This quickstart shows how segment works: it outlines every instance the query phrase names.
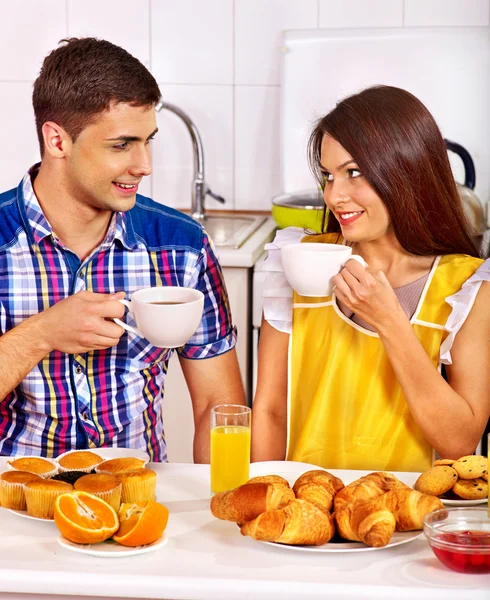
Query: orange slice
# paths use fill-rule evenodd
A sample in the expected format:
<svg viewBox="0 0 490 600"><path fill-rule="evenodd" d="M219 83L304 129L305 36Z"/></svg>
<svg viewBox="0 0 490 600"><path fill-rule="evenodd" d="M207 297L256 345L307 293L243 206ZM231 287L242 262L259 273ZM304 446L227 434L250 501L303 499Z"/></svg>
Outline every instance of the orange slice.
<svg viewBox="0 0 490 600"><path fill-rule="evenodd" d="M118 513L120 524L119 528L113 536L114 540L123 545L132 547L149 544L155 541L161 537L166 527L168 520L168 509L163 505L152 500L147 502L135 503L123 503Z"/></svg>
<svg viewBox="0 0 490 600"><path fill-rule="evenodd" d="M75 491L57 496L54 512L54 520L59 530L64 537L75 543L88 544L101 542L111 537L120 525L117 514L113 508L103 500L91 494L81 491Z"/></svg>

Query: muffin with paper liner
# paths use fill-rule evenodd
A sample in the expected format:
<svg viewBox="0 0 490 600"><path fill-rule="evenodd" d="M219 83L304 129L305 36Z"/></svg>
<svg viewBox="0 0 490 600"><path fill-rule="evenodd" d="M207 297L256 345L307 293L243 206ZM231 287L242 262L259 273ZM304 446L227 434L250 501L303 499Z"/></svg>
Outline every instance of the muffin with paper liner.
<svg viewBox="0 0 490 600"><path fill-rule="evenodd" d="M36 474L45 479L52 477L58 472L58 466L55 460L37 456L24 456L20 457L14 457L8 460L7 461L7 468L13 470L24 471Z"/></svg>
<svg viewBox="0 0 490 600"><path fill-rule="evenodd" d="M100 473L116 475L142 468L147 464L147 460L134 457L126 457L122 458L116 458L104 461L96 466L95 469L96 473Z"/></svg>
<svg viewBox="0 0 490 600"><path fill-rule="evenodd" d="M136 503L149 501L155 499L157 476L156 472L150 469L145 468L141 468L129 472L118 474L117 477L122 485L121 503Z"/></svg>
<svg viewBox="0 0 490 600"><path fill-rule="evenodd" d="M24 484L33 481L40 481L43 479L37 474L24 471L11 470L0 474L0 505L9 509L26 511L26 503L24 489Z"/></svg>
<svg viewBox="0 0 490 600"><path fill-rule="evenodd" d="M100 455L90 450L71 450L64 453L57 457L56 462L58 463L60 472L77 471L88 473L94 470L94 468L106 460Z"/></svg>
<svg viewBox="0 0 490 600"><path fill-rule="evenodd" d="M54 515L54 508L56 499L59 495L71 492L74 487L70 484L65 482L52 480L42 480L29 482L24 485L24 491L26 500L27 512L30 516L43 519L53 519Z"/></svg>
<svg viewBox="0 0 490 600"><path fill-rule="evenodd" d="M96 496L102 499L112 506L116 512L119 510L121 503L121 499L122 485L116 476L108 474L100 473L98 474L88 474L83 476L74 483L74 489L77 491L82 491Z"/></svg>

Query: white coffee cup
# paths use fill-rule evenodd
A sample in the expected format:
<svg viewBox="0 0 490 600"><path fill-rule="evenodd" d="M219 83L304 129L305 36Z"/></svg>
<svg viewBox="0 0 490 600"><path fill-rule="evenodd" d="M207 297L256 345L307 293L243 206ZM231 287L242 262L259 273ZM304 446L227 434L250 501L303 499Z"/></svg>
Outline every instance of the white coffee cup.
<svg viewBox="0 0 490 600"><path fill-rule="evenodd" d="M202 318L204 302L204 294L197 289L174 286L162 286L142 289L132 293L130 301L124 299L119 301L126 306L136 322L137 327L130 326L116 317L114 321L125 329L141 337L145 338L155 346L163 348L174 348L182 346L190 339L197 329Z"/></svg>
<svg viewBox="0 0 490 600"><path fill-rule="evenodd" d="M365 269L367 265L361 256L352 254L352 250L349 246L321 243L295 243L281 247L281 256L285 276L292 288L300 295L314 297L331 296L333 289L333 279L350 259L357 260Z"/></svg>

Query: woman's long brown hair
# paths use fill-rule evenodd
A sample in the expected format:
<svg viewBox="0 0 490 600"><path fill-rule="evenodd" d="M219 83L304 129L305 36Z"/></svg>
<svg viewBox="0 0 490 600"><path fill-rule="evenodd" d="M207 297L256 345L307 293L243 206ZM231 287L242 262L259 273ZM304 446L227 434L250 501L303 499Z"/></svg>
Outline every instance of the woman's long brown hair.
<svg viewBox="0 0 490 600"><path fill-rule="evenodd" d="M480 256L471 236L471 229L465 215L450 165L444 140L434 119L428 110L415 96L399 88L387 86L375 86L342 100L332 111L317 122L308 142L308 156L311 168L321 183L322 177L320 170L321 146L324 135L330 135L352 156L366 179L387 207L396 238L405 250L415 255L431 255L459 253L475 256ZM340 232L340 224L330 212L324 232Z"/></svg>

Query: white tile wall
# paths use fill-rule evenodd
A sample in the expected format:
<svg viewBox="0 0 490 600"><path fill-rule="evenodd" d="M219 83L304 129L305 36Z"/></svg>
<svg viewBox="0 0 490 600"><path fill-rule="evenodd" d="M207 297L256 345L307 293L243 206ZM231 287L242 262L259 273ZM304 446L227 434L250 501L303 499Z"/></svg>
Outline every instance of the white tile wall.
<svg viewBox="0 0 490 600"><path fill-rule="evenodd" d="M281 47L281 31L288 29L315 29L318 24L318 4L317 0L257 0L235 0L235 27L234 31L235 51L235 84L279 85L279 67Z"/></svg>
<svg viewBox="0 0 490 600"><path fill-rule="evenodd" d="M340 2L337 0L319 0L320 8L320 27L340 27L344 28L365 27L399 27L403 25L403 0L350 0L347 2Z"/></svg>
<svg viewBox="0 0 490 600"><path fill-rule="evenodd" d="M82 37L89 36L101 38L123 47L136 57L148 67L150 66L150 47L149 43L150 25L149 15L150 9L150 0L99 0L67 0L67 29L70 37ZM46 0L39 2L41 4L45 4Z"/></svg>
<svg viewBox="0 0 490 600"><path fill-rule="evenodd" d="M31 84L26 82L0 82L0 130L1 134L0 153L0 179L1 185L0 192L16 187L29 167L40 160L40 156L35 126L34 115L31 102L32 88Z"/></svg>
<svg viewBox="0 0 490 600"><path fill-rule="evenodd" d="M3 0L0 5L0 21L2 25L2 33L0 37L0 81L31 81L36 77L44 57L51 49L55 47L60 39L66 36L66 0L50 0L41 2L37 0L13 0L9 2Z"/></svg>
<svg viewBox="0 0 490 600"><path fill-rule="evenodd" d="M151 0L151 37L152 71L159 82L185 84L233 84L233 0Z"/></svg>
<svg viewBox="0 0 490 600"><path fill-rule="evenodd" d="M37 141L30 102L31 88L43 58L63 37L89 35L106 38L124 47L150 67L160 85L164 98L187 111L197 124L204 142L206 177L213 191L227 198L225 207L249 210L270 210L270 198L280 191L279 136L280 46L281 30L323 27L490 26L490 0L286 0L0 0L0 19L4 26L0 40L0 126L3 142L0 146L0 191L16 185L26 168L38 159ZM183 124L173 115L165 111L158 116L159 134L153 143L154 173L141 187L141 191L161 202L180 207L189 207L192 158L190 137ZM207 199L208 208L220 207L211 199Z"/></svg>
<svg viewBox="0 0 490 600"><path fill-rule="evenodd" d="M269 209L272 196L280 192L280 168L278 151L279 145L279 87L249 86L236 87L235 96L235 205L238 210L258 210Z"/></svg>
<svg viewBox="0 0 490 600"><path fill-rule="evenodd" d="M405 0L405 13L404 22L405 26L488 26L490 23L490 13L488 0Z"/></svg>
<svg viewBox="0 0 490 600"><path fill-rule="evenodd" d="M191 116L199 131L205 151L204 162L207 182L212 191L225 199L226 205L221 205L208 196L206 203L208 208L233 209L233 86L189 85L171 85L159 82L164 101L179 107ZM193 158L191 137L183 122L169 110L163 110L157 116L157 120L159 131L153 143L153 196L158 201L179 208L191 208L191 184L193 176Z"/></svg>

